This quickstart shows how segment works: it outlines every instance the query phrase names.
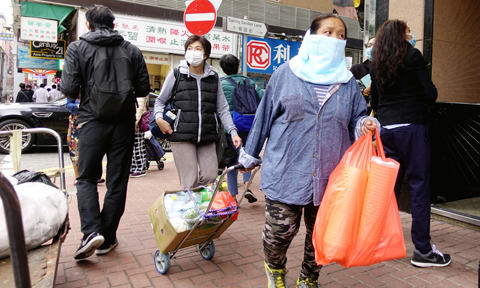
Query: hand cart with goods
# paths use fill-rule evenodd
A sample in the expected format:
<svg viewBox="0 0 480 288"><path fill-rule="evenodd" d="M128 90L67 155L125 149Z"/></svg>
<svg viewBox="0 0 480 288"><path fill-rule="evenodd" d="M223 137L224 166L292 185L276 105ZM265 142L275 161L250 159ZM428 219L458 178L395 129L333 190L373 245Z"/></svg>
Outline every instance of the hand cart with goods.
<svg viewBox="0 0 480 288"><path fill-rule="evenodd" d="M164 165L165 157L164 159L165 152L163 148L160 143L156 137L152 135L150 139L145 139L146 153L146 169L148 170L150 166L150 161L156 161L158 170L162 170L164 169Z"/></svg>
<svg viewBox="0 0 480 288"><path fill-rule="evenodd" d="M242 201L260 167L259 165L253 170L250 180L247 184L237 203L233 199L228 192L219 192L223 180L226 174L235 169L241 169L241 166L237 165L226 168L221 175L213 185L211 189L207 187L200 187L191 189L172 191L165 191L149 210L149 214L151 219L156 240L159 247L154 256L154 263L157 270L160 274L166 274L171 265L171 259L191 253L199 252L202 258L209 261L215 254L215 246L213 240L217 238L235 221ZM181 197L187 197L191 207L186 213L193 210L197 216L187 227L179 232L177 226L169 216L167 212L168 206L167 200L170 196L174 199ZM198 204L201 200L197 199L202 197L200 191L206 191L208 201ZM225 205L221 208L217 208L220 198L229 197L230 201L224 200ZM181 255L177 255L178 250L193 247Z"/></svg>
<svg viewBox="0 0 480 288"><path fill-rule="evenodd" d="M24 224L21 217L26 213L32 211L22 211L21 206L21 199L17 196L17 192L8 180L0 172L0 195L5 213L6 226L8 233L8 237L10 253L10 258L0 259L0 286L4 288L9 287L54 287L55 285L57 268L61 249L61 245L65 239L69 228L68 207L68 202L66 216L55 235L52 239L40 246L29 251L27 251L26 237L31 236L24 233ZM64 162L62 148L62 142L59 134L53 130L46 128L21 129L22 136L24 137L30 133L47 133L52 135L56 138L58 146L59 164L59 169L52 176L60 178L60 190L67 199L67 194L65 182L65 177ZM12 131L0 131L0 137L5 138L19 132ZM17 142L18 147L11 142L10 149L13 150L21 151L21 147L22 141Z"/></svg>

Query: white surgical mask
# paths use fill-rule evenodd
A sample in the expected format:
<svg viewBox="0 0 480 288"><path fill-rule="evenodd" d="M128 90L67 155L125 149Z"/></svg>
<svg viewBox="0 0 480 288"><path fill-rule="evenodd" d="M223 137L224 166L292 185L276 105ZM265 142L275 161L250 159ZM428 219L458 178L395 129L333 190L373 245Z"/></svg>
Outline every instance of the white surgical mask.
<svg viewBox="0 0 480 288"><path fill-rule="evenodd" d="M204 54L202 51L198 51L188 50L185 54L185 58L189 64L195 67L199 66L203 62L204 58Z"/></svg>

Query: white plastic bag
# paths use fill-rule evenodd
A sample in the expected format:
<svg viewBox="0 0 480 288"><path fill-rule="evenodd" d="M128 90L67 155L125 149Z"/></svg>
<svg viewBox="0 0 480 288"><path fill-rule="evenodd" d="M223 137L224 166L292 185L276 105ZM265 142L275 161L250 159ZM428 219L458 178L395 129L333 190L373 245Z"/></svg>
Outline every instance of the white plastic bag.
<svg viewBox="0 0 480 288"><path fill-rule="evenodd" d="M166 194L164 198L164 204L168 219L174 219L172 218L182 217L183 211L182 213L181 208L185 205L185 201L183 201L183 198L178 196L175 194Z"/></svg>
<svg viewBox="0 0 480 288"><path fill-rule="evenodd" d="M169 219L169 220L171 224L178 233L180 233L187 230L187 223L184 221L185 220L179 217L177 217L175 218Z"/></svg>
<svg viewBox="0 0 480 288"><path fill-rule="evenodd" d="M22 219L27 250L35 248L55 236L64 222L68 212L68 204L67 199L64 193L57 189L45 184L37 182L31 182L13 186L16 192L20 202L22 214ZM5 213L3 208L3 204L0 199L0 258L6 257L10 255L8 236L5 218Z"/></svg>

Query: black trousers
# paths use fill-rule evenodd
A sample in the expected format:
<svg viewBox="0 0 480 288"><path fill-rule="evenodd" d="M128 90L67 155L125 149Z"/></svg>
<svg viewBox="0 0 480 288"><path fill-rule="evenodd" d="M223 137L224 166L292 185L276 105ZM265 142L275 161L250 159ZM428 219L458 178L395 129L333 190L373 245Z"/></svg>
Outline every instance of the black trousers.
<svg viewBox="0 0 480 288"><path fill-rule="evenodd" d="M411 235L413 243L416 249L423 253L427 253L432 250L430 242L430 208L431 204L430 199L430 143L428 131L428 125L418 124L412 124L408 126L395 128L390 130L386 129L381 129L381 139L384 146L385 153L387 157L394 159L400 163L400 167L395 188L395 193L398 200L404 176L406 175L411 195L411 210L412 218Z"/></svg>
<svg viewBox="0 0 480 288"><path fill-rule="evenodd" d="M79 176L77 180L77 196L78 206L81 222L81 231L85 235L95 232L101 233L105 238L106 243L114 243L117 229L125 208L127 187L129 176L135 132L133 120L128 122L110 123L104 123L97 120L93 120L85 124L79 129L78 146L79 160L78 164ZM102 159L106 153L107 157L106 184L107 189L102 210L100 208L97 186L97 182L102 176Z"/></svg>

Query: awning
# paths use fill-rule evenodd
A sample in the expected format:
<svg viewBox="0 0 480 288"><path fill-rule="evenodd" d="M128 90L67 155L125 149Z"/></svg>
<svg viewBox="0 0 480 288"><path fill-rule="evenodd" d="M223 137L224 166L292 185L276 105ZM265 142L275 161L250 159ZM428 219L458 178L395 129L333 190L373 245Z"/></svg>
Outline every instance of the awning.
<svg viewBox="0 0 480 288"><path fill-rule="evenodd" d="M30 2L21 2L21 16L41 18L47 19L58 20L58 33L61 33L67 29L61 25L68 16L75 8L71 7L61 6L49 4L36 3Z"/></svg>

